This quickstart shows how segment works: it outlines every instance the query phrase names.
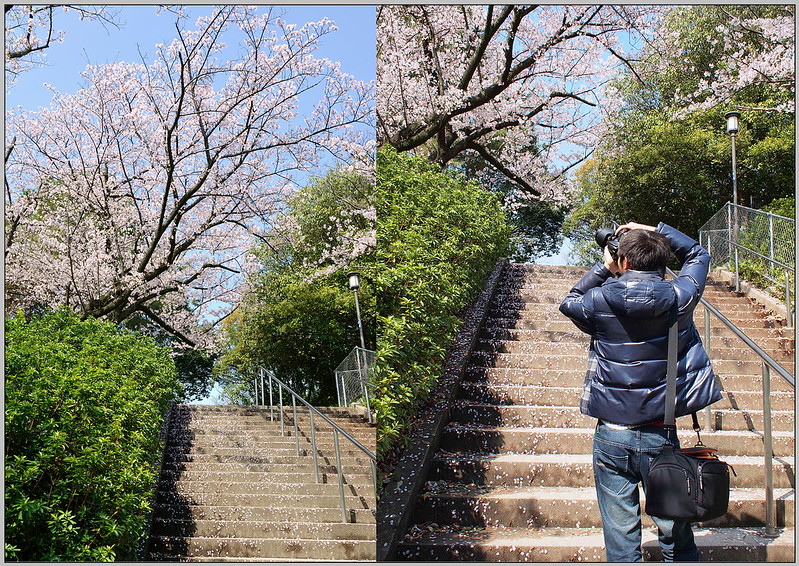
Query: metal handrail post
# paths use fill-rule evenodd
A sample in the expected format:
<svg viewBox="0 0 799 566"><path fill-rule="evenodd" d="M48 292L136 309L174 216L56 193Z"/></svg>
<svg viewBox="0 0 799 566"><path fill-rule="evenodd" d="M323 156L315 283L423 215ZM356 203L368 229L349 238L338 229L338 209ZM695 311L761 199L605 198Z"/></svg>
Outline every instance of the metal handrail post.
<svg viewBox="0 0 799 566"><path fill-rule="evenodd" d="M340 501L343 521L348 522L346 510L343 481L343 472L341 468L341 461L339 445L338 431L333 428L334 443L336 462L336 467L338 475L338 479L340 496Z"/></svg>
<svg viewBox="0 0 799 566"><path fill-rule="evenodd" d="M272 377L271 373L268 373L269 378L269 382L270 414L270 421L274 423L274 414L273 391L273 386Z"/></svg>
<svg viewBox="0 0 799 566"><path fill-rule="evenodd" d="M263 370L262 368L260 372L261 392L261 404L264 405L265 403L264 381L263 376Z"/></svg>
<svg viewBox="0 0 799 566"><path fill-rule="evenodd" d="M313 454L314 470L315 482L318 483L320 482L319 473L318 458L316 440L315 434L314 415L314 411L309 410L310 421L311 435L311 439Z"/></svg>
<svg viewBox="0 0 799 566"><path fill-rule="evenodd" d="M773 462L772 432L771 415L770 384L770 369L767 363L763 362L762 368L763 384L764 431L764 457L766 490L765 494L766 516L766 534L771 535L776 535L776 527L774 517L774 487L772 466Z"/></svg>
<svg viewBox="0 0 799 566"><path fill-rule="evenodd" d="M284 420L283 399L283 388L280 384L278 388L279 392L279 404L280 408L279 410L280 416L281 436L285 436Z"/></svg>
<svg viewBox="0 0 799 566"><path fill-rule="evenodd" d="M342 435L358 449L366 455L371 462L375 487L377 491L377 480L376 457L372 452L346 431L342 429L334 422L307 402L307 401L293 391L293 389L284 383L270 372L269 373L270 381L276 382L280 388L281 400L281 417L283 416L282 403L282 389L285 388L288 392L293 394L295 400L299 399L300 403L306 406L311 414L315 412L333 428L334 440L336 451L336 466L339 477L340 494L342 505L342 515L344 522L349 522L347 518L344 494L343 481L343 472L341 468L341 456L339 444L339 434ZM318 451L316 447L315 434L315 426L312 426L312 442L314 446L314 450L315 462Z"/></svg>
<svg viewBox="0 0 799 566"><path fill-rule="evenodd" d="M709 310L705 307L704 312L704 323L705 337L704 346L709 359L711 356L711 323ZM712 412L710 406L708 406L704 409L705 419L705 430L709 432L713 430L712 421Z"/></svg>
<svg viewBox="0 0 799 566"><path fill-rule="evenodd" d="M740 286L739 263L739 258L738 247L736 246L734 250L734 254L735 276L735 288L736 292L740 292Z"/></svg>
<svg viewBox="0 0 799 566"><path fill-rule="evenodd" d="M790 295L790 275L788 270L785 270L785 279L786 283L785 290L786 321L789 328L793 327L793 312L791 308Z"/></svg>
<svg viewBox="0 0 799 566"><path fill-rule="evenodd" d="M300 455L299 440L299 430L297 418L297 414L296 397L292 391L293 416L294 426L294 432L296 448L296 453L298 457Z"/></svg>

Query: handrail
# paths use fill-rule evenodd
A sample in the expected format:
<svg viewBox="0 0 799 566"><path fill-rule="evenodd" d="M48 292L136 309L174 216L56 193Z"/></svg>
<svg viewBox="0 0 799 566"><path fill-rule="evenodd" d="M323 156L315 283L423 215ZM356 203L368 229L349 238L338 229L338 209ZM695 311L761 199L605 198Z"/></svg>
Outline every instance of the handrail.
<svg viewBox="0 0 799 566"><path fill-rule="evenodd" d="M724 315L709 303L704 297L700 297L700 303L705 307L705 347L710 353L710 322L709 313L714 315L762 359L763 424L765 485L766 534L773 537L777 532L774 509L773 455L771 407L770 370L774 370L781 376L795 389L795 378ZM668 272L674 279L678 277L671 269L666 268ZM706 411L708 427L709 425L709 406Z"/></svg>
<svg viewBox="0 0 799 566"><path fill-rule="evenodd" d="M795 377L793 376L776 361L772 358L734 324L707 301L703 297L699 300L707 310L714 315L761 358L763 362L769 366L788 382L791 386L795 388Z"/></svg>
<svg viewBox="0 0 799 566"><path fill-rule="evenodd" d="M348 522L345 502L339 442L339 435L341 434L367 456L370 460L372 476L376 495L377 491L377 482L376 455L341 427L309 403L270 371L262 367L259 367L261 386L261 401L265 403L263 375L268 375L269 381L270 406L271 410L270 415L274 421L272 398L272 381L277 382L279 389L279 394L281 430L281 434L285 434L282 392L284 388L292 397L294 429L297 453L299 456L299 430L297 418L296 402L298 401L307 407L309 411L311 439L313 453L315 482L320 483L319 473L318 454L315 435L314 414L318 415L333 428L334 446L338 479L341 509L343 522ZM258 382L256 378L256 404L258 400Z"/></svg>

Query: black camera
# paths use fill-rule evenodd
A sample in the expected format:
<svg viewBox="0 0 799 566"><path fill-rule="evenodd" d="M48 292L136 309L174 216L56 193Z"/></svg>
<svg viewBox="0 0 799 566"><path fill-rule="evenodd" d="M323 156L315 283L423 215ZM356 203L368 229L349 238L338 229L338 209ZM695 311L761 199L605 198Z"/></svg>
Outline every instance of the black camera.
<svg viewBox="0 0 799 566"><path fill-rule="evenodd" d="M630 230L622 230L618 235L613 228L599 228L595 234L595 239L601 250L607 247L614 261L618 261L618 255L619 243L624 234Z"/></svg>

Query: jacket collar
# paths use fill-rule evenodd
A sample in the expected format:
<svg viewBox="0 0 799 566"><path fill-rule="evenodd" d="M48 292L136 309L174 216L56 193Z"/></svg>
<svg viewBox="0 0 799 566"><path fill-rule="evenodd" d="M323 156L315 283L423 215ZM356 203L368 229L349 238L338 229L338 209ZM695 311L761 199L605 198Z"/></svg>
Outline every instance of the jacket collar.
<svg viewBox="0 0 799 566"><path fill-rule="evenodd" d="M617 280L622 281L662 281L665 279L664 274L658 271L646 271L628 270Z"/></svg>

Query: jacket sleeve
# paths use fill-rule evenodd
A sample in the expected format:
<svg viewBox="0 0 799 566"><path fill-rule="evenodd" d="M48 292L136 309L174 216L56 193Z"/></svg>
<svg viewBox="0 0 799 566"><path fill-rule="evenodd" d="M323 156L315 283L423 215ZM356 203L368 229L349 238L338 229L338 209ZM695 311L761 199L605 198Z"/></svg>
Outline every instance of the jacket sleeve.
<svg viewBox="0 0 799 566"><path fill-rule="evenodd" d="M674 253L681 265L680 271L677 278L674 282L674 286L680 314L693 311L700 299L704 290L709 270L710 258L709 253L695 240L675 229L661 222L657 227L657 231L665 236L669 242Z"/></svg>
<svg viewBox="0 0 799 566"><path fill-rule="evenodd" d="M595 329L594 310L590 295L586 296L587 291L603 284L612 274L603 264L598 263L587 272L574 286L562 302L559 308L560 312L566 316L582 331L592 335Z"/></svg>

